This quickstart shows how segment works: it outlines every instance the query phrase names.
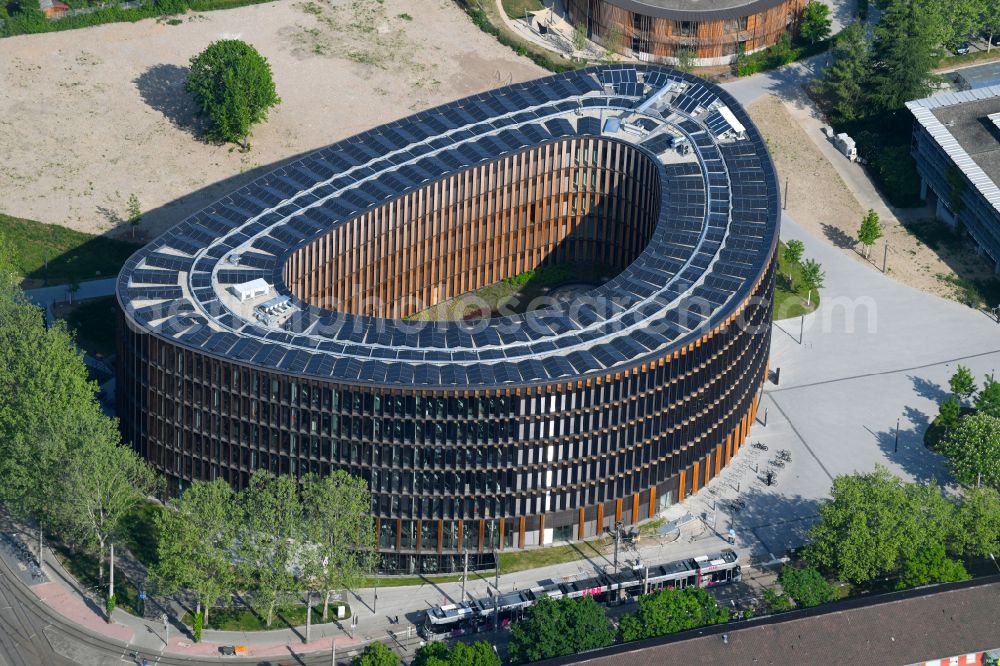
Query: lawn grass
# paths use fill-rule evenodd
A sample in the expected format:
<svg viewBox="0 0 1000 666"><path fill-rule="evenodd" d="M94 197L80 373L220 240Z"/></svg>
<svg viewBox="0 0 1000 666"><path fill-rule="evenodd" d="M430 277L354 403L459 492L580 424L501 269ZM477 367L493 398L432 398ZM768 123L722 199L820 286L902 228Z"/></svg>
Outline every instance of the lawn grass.
<svg viewBox="0 0 1000 666"><path fill-rule="evenodd" d="M499 553L500 571L501 575L532 569L571 562L588 557L597 556L602 554L597 544L590 542L583 542L565 545L540 547L522 550Z"/></svg>
<svg viewBox="0 0 1000 666"><path fill-rule="evenodd" d="M544 4L539 0L502 0L502 5L505 12L509 17L515 19L524 18L526 12L538 11L544 8Z"/></svg>
<svg viewBox="0 0 1000 666"><path fill-rule="evenodd" d="M61 284L116 276L128 257L139 248L138 244L80 232L64 227L13 217L0 213L0 232L14 249L13 263L23 277L40 283Z"/></svg>
<svg viewBox="0 0 1000 666"><path fill-rule="evenodd" d="M99 354L106 357L114 354L116 350L117 312L117 304L114 295L87 300L81 302L69 312L65 319L70 329L74 331L77 343L82 348L95 357Z"/></svg>
<svg viewBox="0 0 1000 666"><path fill-rule="evenodd" d="M778 256L778 273L776 277L773 320L777 321L794 318L812 312L818 308L820 300L819 290L813 290L811 305L806 305L807 294L802 285L802 263L789 264L784 257L785 244L779 241Z"/></svg>
<svg viewBox="0 0 1000 666"><path fill-rule="evenodd" d="M462 579L461 574L453 574L451 575L429 576L388 576L370 577L363 580L361 587L365 588L382 587L400 587L419 586L429 584L438 584L458 582Z"/></svg>
<svg viewBox="0 0 1000 666"><path fill-rule="evenodd" d="M105 563L105 578L103 582L99 579L98 558L94 555L80 550L74 551L63 544L56 542L49 544L65 569L85 588L95 591L102 602L107 597L108 573L107 561ZM138 590L128 580L120 569L116 565L115 586L115 593L118 607L127 612L137 616L142 615Z"/></svg>
<svg viewBox="0 0 1000 666"><path fill-rule="evenodd" d="M274 615L271 627L266 625L266 617L249 608L213 608L210 612L208 629L228 631L262 631L283 629L289 626L297 627L306 625L307 607L303 605L284 606L276 609ZM337 606L347 606L344 620L351 617L350 607L342 602L331 602L329 608L328 623L337 620ZM312 624L322 623L322 603L316 603L312 609ZM193 626L193 615L189 612L182 615L181 622L188 626Z"/></svg>

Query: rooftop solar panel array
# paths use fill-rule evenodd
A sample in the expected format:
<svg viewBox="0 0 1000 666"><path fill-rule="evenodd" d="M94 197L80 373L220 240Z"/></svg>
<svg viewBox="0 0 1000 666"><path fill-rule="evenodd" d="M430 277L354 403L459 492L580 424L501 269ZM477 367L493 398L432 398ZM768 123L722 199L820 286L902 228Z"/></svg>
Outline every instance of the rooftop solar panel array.
<svg viewBox="0 0 1000 666"><path fill-rule="evenodd" d="M118 280L119 296L134 320L152 332L181 344L288 373L375 384L415 384L429 386L474 386L543 382L632 365L672 345L684 344L698 329L722 320L744 299L766 267L777 237L778 199L773 167L763 142L745 113L726 92L691 75L655 66L623 64L585 69L506 87L416 114L320 150L264 176L181 223L131 258ZM693 155L686 161L659 161L659 219L646 250L621 274L585 295L603 306L554 307L490 322L434 322L416 332L396 321L328 312L299 301L282 283L284 259L297 248L370 209L449 174L562 137L601 136L604 119L615 115L647 131L659 128L677 110L682 120L671 125L690 142ZM219 299L221 289L257 278L268 280L279 295L289 295L299 309L280 330L234 316ZM681 84L669 107L644 115L631 112L670 81ZM726 139L718 104L727 104L748 130L744 138ZM662 131L649 138L633 137L649 154L664 155L671 144L671 135ZM678 311L693 301L712 304L682 314Z"/></svg>

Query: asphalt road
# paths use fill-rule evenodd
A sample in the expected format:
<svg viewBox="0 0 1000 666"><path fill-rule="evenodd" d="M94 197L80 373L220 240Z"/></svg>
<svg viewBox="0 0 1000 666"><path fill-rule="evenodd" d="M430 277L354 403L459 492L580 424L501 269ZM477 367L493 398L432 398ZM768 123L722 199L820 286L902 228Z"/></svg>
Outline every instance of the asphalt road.
<svg viewBox="0 0 1000 666"><path fill-rule="evenodd" d="M75 664L86 666L104 666L120 664L139 664L141 657L133 657L134 649L122 642L95 634L66 620L39 599L16 575L0 557L0 666L61 666ZM262 659L258 658L165 656L144 651L143 655L151 665L178 666L193 664L253 664L257 666L329 666L332 659L330 653L318 653L308 656L298 655L290 652L287 658ZM419 645L420 639L414 636L407 640L404 636L395 647L412 651ZM340 664L347 664L351 654L343 648L336 662Z"/></svg>

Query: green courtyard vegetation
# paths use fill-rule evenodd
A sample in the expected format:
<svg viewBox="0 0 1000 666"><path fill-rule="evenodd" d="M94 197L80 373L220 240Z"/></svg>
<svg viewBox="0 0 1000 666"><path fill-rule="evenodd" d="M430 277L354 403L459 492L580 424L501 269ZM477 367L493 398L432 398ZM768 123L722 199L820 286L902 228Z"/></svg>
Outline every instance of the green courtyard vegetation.
<svg viewBox="0 0 1000 666"><path fill-rule="evenodd" d="M774 308L773 319L776 321L793 318L812 312L819 307L822 282L821 269L818 275L807 268L807 263L802 260L804 248L799 241L791 241L791 251L788 244L779 241L778 256L778 263L774 296ZM821 278L817 285L817 277Z"/></svg>
<svg viewBox="0 0 1000 666"><path fill-rule="evenodd" d="M576 284L596 287L619 272L612 267L588 263L565 263L540 267L509 277L477 290L467 292L410 316L409 320L448 320L475 319L518 314L551 304L552 300L548 297L554 289L567 284Z"/></svg>

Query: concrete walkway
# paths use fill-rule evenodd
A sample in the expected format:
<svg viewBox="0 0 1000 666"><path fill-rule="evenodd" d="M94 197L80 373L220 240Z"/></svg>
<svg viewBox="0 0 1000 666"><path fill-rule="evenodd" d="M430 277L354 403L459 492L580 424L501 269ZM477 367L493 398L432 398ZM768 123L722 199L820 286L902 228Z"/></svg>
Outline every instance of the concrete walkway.
<svg viewBox="0 0 1000 666"><path fill-rule="evenodd" d="M105 279L86 281L78 283L79 287L75 293L70 292L69 285L61 285L25 290L25 294L30 300L44 309L47 323L52 324L52 309L55 304L72 301L77 301L114 295L117 282L117 278L105 278Z"/></svg>

